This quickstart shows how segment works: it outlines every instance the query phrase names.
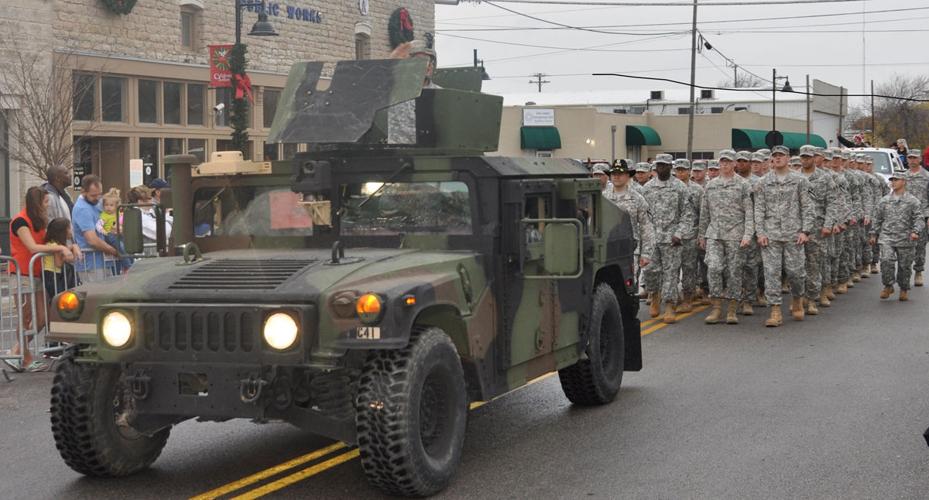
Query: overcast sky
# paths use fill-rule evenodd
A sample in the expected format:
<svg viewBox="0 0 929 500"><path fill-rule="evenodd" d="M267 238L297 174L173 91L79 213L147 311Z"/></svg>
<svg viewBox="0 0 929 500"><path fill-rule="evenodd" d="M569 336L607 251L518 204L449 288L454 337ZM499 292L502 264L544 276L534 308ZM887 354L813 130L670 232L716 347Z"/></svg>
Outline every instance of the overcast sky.
<svg viewBox="0 0 929 500"><path fill-rule="evenodd" d="M495 31L451 31L496 28L555 28L551 24L529 19L484 3L479 5L463 2L458 6L436 6L436 43L440 67L472 64L472 50L476 48L493 80L485 83L485 91L498 94L523 93L537 89L529 84L530 75L541 72L547 74L543 92L563 92L581 89L669 89L673 84L585 75L597 72L627 72L689 81L692 7L605 7L498 3L502 7L561 24L625 32L621 34L562 29ZM805 75L848 88L851 93L868 93L871 79L878 85L896 73L910 75L929 71L929 53L926 42L929 31L929 0L864 0L844 3L824 3L800 5L734 6L702 6L698 12L698 29L715 49L697 55L697 84L716 85L732 77L733 69L722 56L769 80L773 66L796 87L804 85ZM826 17L754 21L746 19L822 15ZM917 9L903 12L872 13L863 15L861 11L884 11L894 9ZM599 46L594 50L561 50ZM779 33L761 33L757 31L783 31ZM551 47L525 47L511 44Z"/></svg>

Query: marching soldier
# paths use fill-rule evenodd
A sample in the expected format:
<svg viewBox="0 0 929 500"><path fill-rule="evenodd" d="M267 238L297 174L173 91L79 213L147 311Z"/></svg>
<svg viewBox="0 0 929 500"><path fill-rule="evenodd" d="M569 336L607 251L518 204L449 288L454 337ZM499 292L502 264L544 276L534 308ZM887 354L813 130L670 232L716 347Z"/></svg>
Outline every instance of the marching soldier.
<svg viewBox="0 0 929 500"><path fill-rule="evenodd" d="M870 242L868 236L870 234L871 224L873 224L874 212L880 200L884 195L882 188L886 183L880 178L873 173L873 161L869 155L859 154L857 156L859 170L862 173L868 187L869 203L870 210L864 228L865 236L862 248L862 269L860 273L862 278L869 278L872 273L872 262L874 258L873 254L876 249Z"/></svg>
<svg viewBox="0 0 929 500"><path fill-rule="evenodd" d="M834 288L836 283L833 273L839 254L839 250L837 246L837 239L841 230L839 225L843 223L847 210L844 205L845 199L843 192L837 182L837 175L830 167L833 157L833 152L828 149L817 148L814 154L814 164L817 170L829 178L833 187L833 202L834 220L830 221L833 225L822 229L829 229L829 234L821 238L820 252L821 268L821 293L819 299L819 304L824 307L831 307L831 301L835 299Z"/></svg>
<svg viewBox="0 0 929 500"><path fill-rule="evenodd" d="M907 164L909 168L903 175L906 179L906 190L920 201L923 221L929 216L929 173L921 164L921 151L916 149L909 149L907 156ZM926 250L927 241L929 241L929 231L924 223L920 231L919 238L916 246L913 270L915 271L914 286L923 287L923 273L925 268Z"/></svg>
<svg viewBox="0 0 929 500"><path fill-rule="evenodd" d="M681 279L682 299L678 308L678 312L691 312L693 302L700 284L699 261L697 239L697 230L699 223L700 206L703 193L703 188L690 181L691 169L690 161L684 159L678 159L674 161L674 176L686 186L688 193L688 201L693 218L691 223L682 235L681 252L682 256L681 271L682 275Z"/></svg>
<svg viewBox="0 0 929 500"><path fill-rule="evenodd" d="M908 182L906 174L893 173L891 177L892 192L881 199L876 209L870 235L870 242L879 246L881 258L880 264L883 288L880 294L880 299L888 299L894 292L894 282L900 287L899 301L907 301L911 273L910 269L921 232L925 229L920 201L906 191Z"/></svg>
<svg viewBox="0 0 929 500"><path fill-rule="evenodd" d="M719 160L709 160L707 166L707 182L719 176L720 170Z"/></svg>
<svg viewBox="0 0 929 500"><path fill-rule="evenodd" d="M651 164L647 162L640 162L636 164L635 181L639 186L643 186L650 180L651 176Z"/></svg>
<svg viewBox="0 0 929 500"><path fill-rule="evenodd" d="M676 323L674 304L678 300L681 263L682 240L693 225L694 215L690 207L688 190L684 184L671 176L673 157L667 153L656 156L655 165L656 176L645 185L644 196L649 205L649 212L655 232L655 243L652 255L652 264L645 269L646 292L651 296L650 309L651 318L659 315L661 303L665 302L664 323Z"/></svg>
<svg viewBox="0 0 929 500"><path fill-rule="evenodd" d="M649 265L654 246L654 233L648 213L648 205L645 199L637 189L643 189L632 187L638 183L632 180L634 174L621 164L614 167L610 172L610 176L612 184L612 189L604 192L604 197L625 211L629 214L637 244L635 252L637 256L637 276L639 270Z"/></svg>
<svg viewBox="0 0 929 500"><path fill-rule="evenodd" d="M799 172L803 164L800 156L794 156L790 158L788 166L791 170L795 172Z"/></svg>
<svg viewBox="0 0 929 500"><path fill-rule="evenodd" d="M881 175L873 171L874 158L869 155L866 155L867 171L878 181L877 185L879 189L879 193L876 198L875 209L881 198L882 198L891 192L890 186L888 184ZM870 272L872 274L878 274L879 272L878 266L880 258L879 246L872 246L872 256ZM872 217L872 225L873 223L873 215Z"/></svg>
<svg viewBox="0 0 929 500"><path fill-rule="evenodd" d="M693 183L705 188L707 181L706 177L707 161L705 160L694 160L692 163L691 176L691 180Z"/></svg>
<svg viewBox="0 0 929 500"><path fill-rule="evenodd" d="M591 169L591 176L595 178L600 182L601 188L605 193L609 188L609 173L610 168L609 164L603 162L595 163Z"/></svg>
<svg viewBox="0 0 929 500"><path fill-rule="evenodd" d="M736 154L733 150L724 150L719 153L720 175L708 183L701 204L698 235L700 247L706 251L706 263L708 270L708 284L712 307L711 313L704 319L707 324L716 324L722 319L722 301L728 301L726 324L738 324L737 307L742 294L743 261L747 254L746 250L754 237L754 218L750 182L734 173Z"/></svg>
<svg viewBox="0 0 929 500"><path fill-rule="evenodd" d="M772 150L772 170L761 179L756 187L754 210L757 239L761 250L765 273L765 285L767 301L771 308L771 314L765 325L771 328L782 325L781 302L781 272L785 270L792 297L791 312L794 319L799 321L804 319L803 301L804 289L805 255L803 246L808 240L813 227L813 213L809 196L810 184L804 176L788 170L789 150L783 146L775 146Z"/></svg>
<svg viewBox="0 0 929 500"><path fill-rule="evenodd" d="M849 230L853 222L858 223L853 217L852 197L848 180L844 173L844 166L841 153L836 147L826 152L827 157L832 156L829 165L835 175L834 179L838 189L840 213L838 232L835 232L836 253L832 261L832 281L835 285L835 293L840 295L848 292L848 284L851 280L848 263L849 257L848 245L849 239ZM835 297L829 297L832 301Z"/></svg>
<svg viewBox="0 0 929 500"><path fill-rule="evenodd" d="M752 304L759 292L759 270L761 263L761 254L754 236L748 247L742 250L745 254L742 262L743 266L741 308L740 313L746 316L754 315ZM736 174L748 181L752 192L753 203L755 198L754 192L760 177L753 175L751 165L754 155L747 151L741 151L736 154Z"/></svg>
<svg viewBox="0 0 929 500"><path fill-rule="evenodd" d="M706 254L704 249L698 247L698 267L700 278L700 282L697 294L701 305L709 305L708 286L708 270L705 261ZM707 170L708 162L705 160L695 160L692 162L691 177L691 182L705 189L708 182L707 175ZM699 212L699 205L697 208Z"/></svg>
<svg viewBox="0 0 929 500"><path fill-rule="evenodd" d="M805 254L805 269L806 277L805 284L806 314L813 315L818 315L817 302L822 299L823 282L822 261L825 257L825 239L832 235L832 230L836 223L838 205L836 203L836 187L831 175L821 169L817 169L815 163L816 147L805 144L800 150L800 157L802 164L801 174L809 181L810 189L811 209L813 213L814 221L809 240L804 246Z"/></svg>

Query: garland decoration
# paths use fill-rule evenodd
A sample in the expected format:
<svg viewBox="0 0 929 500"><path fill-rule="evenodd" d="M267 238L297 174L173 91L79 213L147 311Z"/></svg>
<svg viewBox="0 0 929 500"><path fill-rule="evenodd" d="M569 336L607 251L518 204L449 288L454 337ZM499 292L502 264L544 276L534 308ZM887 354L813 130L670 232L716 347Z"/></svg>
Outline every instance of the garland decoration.
<svg viewBox="0 0 929 500"><path fill-rule="evenodd" d="M133 9L138 0L103 0L103 2L110 11L114 13L122 15L126 15L130 13Z"/></svg>
<svg viewBox="0 0 929 500"><path fill-rule="evenodd" d="M390 44L392 49L404 43L414 40L414 29L412 17L406 8L402 7L395 10L391 16L388 25L388 29Z"/></svg>
<svg viewBox="0 0 929 500"><path fill-rule="evenodd" d="M244 157L248 158L248 112L249 102L245 99L246 95L250 98L250 84L245 73L247 47L243 44L238 44L233 46L228 58L229 65L232 73L232 89L235 93L231 103L230 118L230 124L233 130L232 135L233 148L242 152ZM249 91L245 95L239 94L240 90L244 91L247 87Z"/></svg>

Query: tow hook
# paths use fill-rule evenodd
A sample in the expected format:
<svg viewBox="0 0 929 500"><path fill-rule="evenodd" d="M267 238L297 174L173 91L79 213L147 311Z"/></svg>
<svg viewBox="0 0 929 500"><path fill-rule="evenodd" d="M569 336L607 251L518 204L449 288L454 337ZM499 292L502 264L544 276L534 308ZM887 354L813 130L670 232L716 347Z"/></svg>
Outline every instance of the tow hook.
<svg viewBox="0 0 929 500"><path fill-rule="evenodd" d="M240 380L240 397L243 403L250 404L256 403L260 398L264 387L268 385L269 382L259 377L251 376L247 379Z"/></svg>
<svg viewBox="0 0 929 500"><path fill-rule="evenodd" d="M125 380L128 385L133 396L137 400L145 400L150 396L151 379L144 370L138 370L134 375L125 377Z"/></svg>

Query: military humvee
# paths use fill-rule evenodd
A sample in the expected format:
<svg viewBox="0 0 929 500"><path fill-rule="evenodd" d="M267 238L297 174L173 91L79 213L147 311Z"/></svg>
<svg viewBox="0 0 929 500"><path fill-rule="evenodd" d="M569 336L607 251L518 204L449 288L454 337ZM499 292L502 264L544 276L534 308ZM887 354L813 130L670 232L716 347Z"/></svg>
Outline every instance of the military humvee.
<svg viewBox="0 0 929 500"><path fill-rule="evenodd" d="M193 157L170 157L174 228L160 251L175 256L137 261L128 274L113 282L87 284L53 298L51 337L71 345L56 372L51 402L52 430L60 454L72 469L91 476L124 476L148 467L159 456L173 425L193 417L206 422L246 418L258 422L282 420L326 437L359 446L362 467L372 484L394 494L429 495L447 486L459 462L470 402L488 401L557 370L565 395L577 405L600 405L614 400L625 372L642 368L633 265L633 240L629 216L602 198L597 181L569 160L483 156L497 149L503 99L479 93L480 77L463 70L436 74L440 88L424 88L425 61L401 60L338 62L327 80L323 63L300 63L293 67L271 133L272 140L310 145L290 162L254 163L217 157L194 168ZM391 143L393 123L416 133L412 144ZM126 209L127 249L140 245L133 237L138 215Z"/></svg>

